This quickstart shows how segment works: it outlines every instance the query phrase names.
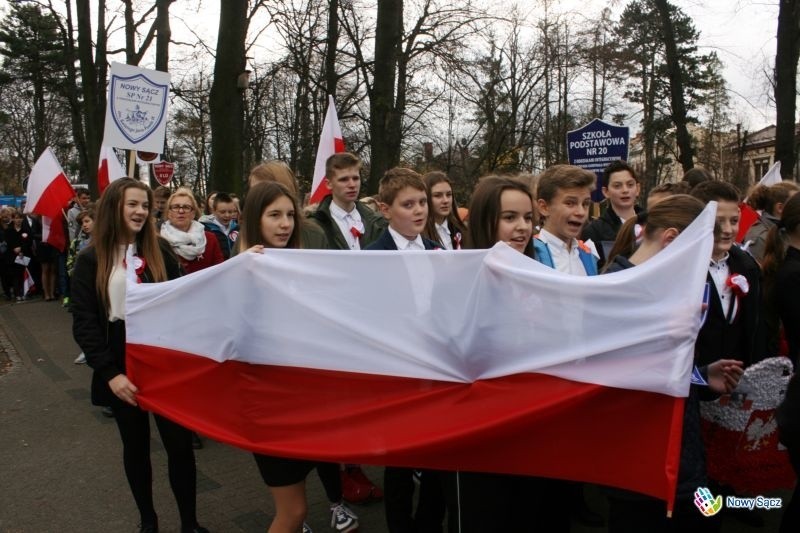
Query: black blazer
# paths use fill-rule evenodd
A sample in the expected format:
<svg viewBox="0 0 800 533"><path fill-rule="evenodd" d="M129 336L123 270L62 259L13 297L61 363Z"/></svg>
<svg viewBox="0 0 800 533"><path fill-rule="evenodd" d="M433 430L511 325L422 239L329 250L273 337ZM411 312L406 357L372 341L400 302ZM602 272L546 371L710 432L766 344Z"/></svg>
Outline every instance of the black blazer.
<svg viewBox="0 0 800 533"><path fill-rule="evenodd" d="M92 403L96 405L121 405L122 401L113 394L108 384L111 379L126 372L125 359L125 321L108 322L107 310L96 291L95 278L97 270L97 260L95 248L90 245L79 253L71 281L71 294L70 305L73 318L73 337L86 356L87 364L94 370L92 379L91 392ZM167 273L168 279L174 279L180 276L179 263L170 246L165 240L158 238ZM142 282L152 282L146 269L142 276Z"/></svg>
<svg viewBox="0 0 800 533"><path fill-rule="evenodd" d="M710 286L710 300L706 320L699 333L695 346L695 362L699 365L707 365L721 358L739 359L747 366L760 360L765 356L766 344L761 305L762 300L760 278L761 273L758 264L749 254L734 246L730 249L728 263L731 274L741 274L746 277L750 288L748 294L741 299L738 312L732 323L729 323L722 309L721 301L713 280L709 274L706 281Z"/></svg>
<svg viewBox="0 0 800 533"><path fill-rule="evenodd" d="M366 248L366 250L398 250L393 238L387 228L383 232L378 239L377 239ZM422 237L423 244L426 250L442 249L440 245L426 238Z"/></svg>

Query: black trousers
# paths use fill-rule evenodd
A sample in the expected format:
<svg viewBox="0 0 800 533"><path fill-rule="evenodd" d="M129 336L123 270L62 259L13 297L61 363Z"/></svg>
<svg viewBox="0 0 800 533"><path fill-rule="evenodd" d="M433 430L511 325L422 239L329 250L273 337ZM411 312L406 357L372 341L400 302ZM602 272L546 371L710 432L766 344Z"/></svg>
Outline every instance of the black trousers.
<svg viewBox="0 0 800 533"><path fill-rule="evenodd" d="M570 515L569 482L528 476L469 472L448 472L442 474L448 514L448 532L481 533L492 531L506 531L518 533L562 533L570 531Z"/></svg>
<svg viewBox="0 0 800 533"><path fill-rule="evenodd" d="M157 524L157 517L153 503L152 486L152 469L150 457L150 430L149 413L138 408L126 404L113 406L114 418L120 433L123 445L123 461L126 475L139 512L142 524ZM170 485L178 505L182 528L191 528L197 525L196 512L196 469L190 429L189 430L155 413L154 418L167 454Z"/></svg>
<svg viewBox="0 0 800 533"><path fill-rule="evenodd" d="M413 512L413 499L414 489L413 468L386 467L384 473L384 495L385 511L388 529L390 533L442 533L446 508L439 471L423 470L421 475L419 496L416 513Z"/></svg>
<svg viewBox="0 0 800 533"><path fill-rule="evenodd" d="M319 463L316 467L317 473L326 493L326 495L330 503L340 503L342 500L342 485L340 467L339 463Z"/></svg>

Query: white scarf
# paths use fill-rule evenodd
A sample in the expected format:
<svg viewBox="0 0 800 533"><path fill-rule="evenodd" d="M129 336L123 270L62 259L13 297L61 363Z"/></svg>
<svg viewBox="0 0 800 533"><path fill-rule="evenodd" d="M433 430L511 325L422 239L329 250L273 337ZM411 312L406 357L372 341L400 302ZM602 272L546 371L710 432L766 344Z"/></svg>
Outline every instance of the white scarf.
<svg viewBox="0 0 800 533"><path fill-rule="evenodd" d="M179 256L189 261L193 261L204 253L206 245L205 227L197 221L192 221L191 225L188 231L183 231L178 229L171 225L169 221L165 221L161 227L161 236L167 240Z"/></svg>

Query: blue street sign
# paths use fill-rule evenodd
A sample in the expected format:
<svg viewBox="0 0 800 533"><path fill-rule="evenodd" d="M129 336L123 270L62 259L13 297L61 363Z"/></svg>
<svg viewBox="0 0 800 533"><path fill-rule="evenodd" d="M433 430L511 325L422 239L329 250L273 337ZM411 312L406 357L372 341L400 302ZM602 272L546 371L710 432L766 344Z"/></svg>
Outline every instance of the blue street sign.
<svg viewBox="0 0 800 533"><path fill-rule="evenodd" d="M601 181L603 169L610 163L617 160L627 160L629 144L629 128L610 124L599 119L595 119L578 129L567 133L567 149L569 163L594 172L598 178L597 188L593 197L596 201L602 199L601 188Z"/></svg>

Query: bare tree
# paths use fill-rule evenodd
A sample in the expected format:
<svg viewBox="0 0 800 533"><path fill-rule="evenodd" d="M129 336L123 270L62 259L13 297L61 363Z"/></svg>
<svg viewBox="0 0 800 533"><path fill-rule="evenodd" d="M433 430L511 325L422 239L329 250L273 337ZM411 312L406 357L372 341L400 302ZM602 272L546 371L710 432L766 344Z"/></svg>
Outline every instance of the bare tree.
<svg viewBox="0 0 800 533"><path fill-rule="evenodd" d="M779 9L775 66L776 137L775 157L776 161L781 161L781 173L784 178L792 179L796 160L796 136L795 119L797 92L796 88L798 59L800 58L800 0L781 0Z"/></svg>

